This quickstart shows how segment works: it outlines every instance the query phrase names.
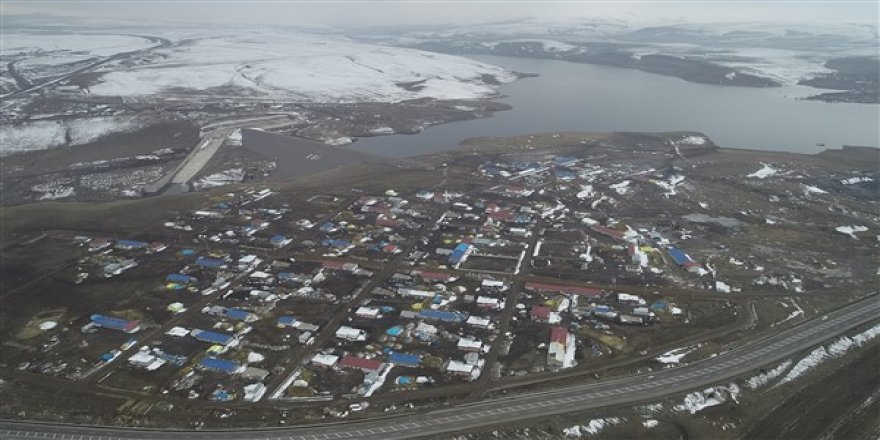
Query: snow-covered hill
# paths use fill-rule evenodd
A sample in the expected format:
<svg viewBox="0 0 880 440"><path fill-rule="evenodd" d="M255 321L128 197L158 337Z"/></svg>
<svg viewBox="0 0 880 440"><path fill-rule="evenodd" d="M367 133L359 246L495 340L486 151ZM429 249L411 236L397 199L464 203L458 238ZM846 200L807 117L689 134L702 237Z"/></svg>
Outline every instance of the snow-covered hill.
<svg viewBox="0 0 880 440"><path fill-rule="evenodd" d="M154 50L147 63L133 66L122 63L108 65L98 83L90 87L90 94L114 96L140 96L161 94L170 91L177 92L244 93L251 96L268 96L314 102L393 102L417 98L456 99L480 98L495 95L497 82L515 81L516 76L502 68L459 57L409 49L354 42L342 37L296 33L252 33L204 37L180 42L171 47Z"/></svg>
<svg viewBox="0 0 880 440"><path fill-rule="evenodd" d="M637 61L648 55L666 56L684 60L709 63L734 69L737 74L747 74L788 85L834 72L824 66L830 59L849 56L876 56L878 49L878 26L849 23L824 24L784 23L670 23L645 25L629 21L579 18L556 19L526 19L475 26L454 27L440 31L410 33L402 36L365 36L377 41L450 52L481 53L565 59L584 62L583 53L599 54L597 62L623 66L619 58L611 62L608 58L628 56Z"/></svg>

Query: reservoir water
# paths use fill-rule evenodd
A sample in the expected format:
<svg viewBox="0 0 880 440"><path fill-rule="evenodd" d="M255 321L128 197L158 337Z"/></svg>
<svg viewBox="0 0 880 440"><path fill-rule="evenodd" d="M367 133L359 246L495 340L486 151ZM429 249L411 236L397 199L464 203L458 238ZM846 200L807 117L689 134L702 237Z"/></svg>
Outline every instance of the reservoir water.
<svg viewBox="0 0 880 440"><path fill-rule="evenodd" d="M634 70L561 61L491 56L472 56L472 58L520 72L537 73L538 77L524 78L500 88L505 97L498 99L513 106L512 110L495 113L492 117L432 126L417 134L361 138L348 147L358 150L400 157L452 150L465 138L487 136L510 136L529 133L568 131L697 131L706 134L719 145L725 147L812 153L845 145L880 146L880 104L829 103L795 99L821 93L818 89L802 86L788 86L777 88L757 88L722 86L692 83L678 79Z"/></svg>

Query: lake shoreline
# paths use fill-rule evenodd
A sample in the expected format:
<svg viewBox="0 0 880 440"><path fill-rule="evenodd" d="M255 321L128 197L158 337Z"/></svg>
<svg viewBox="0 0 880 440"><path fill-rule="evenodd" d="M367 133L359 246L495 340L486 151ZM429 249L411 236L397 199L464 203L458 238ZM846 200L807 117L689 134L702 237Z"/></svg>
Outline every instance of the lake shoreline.
<svg viewBox="0 0 880 440"><path fill-rule="evenodd" d="M818 90L807 86L784 86L770 89L699 84L657 74L630 69L552 60L489 56L477 56L476 60L502 66L514 71L536 73L536 77L526 77L499 87L501 96L492 100L510 105L512 110L494 112L479 119L432 125L415 135L394 135L360 138L349 147L353 149L398 157L413 156L452 149L467 138L482 136L508 136L540 132L591 131L601 132L624 131L650 132L693 131L705 133L723 147L813 153L849 145L880 146L876 120L880 120L880 106L869 104L828 103L806 100Z"/></svg>

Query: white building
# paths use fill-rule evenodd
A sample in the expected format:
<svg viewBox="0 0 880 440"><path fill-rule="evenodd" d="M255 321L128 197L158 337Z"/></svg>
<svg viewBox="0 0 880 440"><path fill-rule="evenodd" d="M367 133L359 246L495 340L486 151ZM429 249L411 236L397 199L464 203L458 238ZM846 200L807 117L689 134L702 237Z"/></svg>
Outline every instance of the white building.
<svg viewBox="0 0 880 440"><path fill-rule="evenodd" d="M484 347L481 341L474 339L466 338L462 338L458 340L457 347L459 350L466 351L475 352L479 351Z"/></svg>
<svg viewBox="0 0 880 440"><path fill-rule="evenodd" d="M416 289L404 288L399 288L398 293L402 296L408 297L425 298L431 298L435 296L435 292Z"/></svg>
<svg viewBox="0 0 880 440"><path fill-rule="evenodd" d="M311 363L317 366L324 367L331 367L335 365L339 359L339 356L326 354L317 354L312 358Z"/></svg>
<svg viewBox="0 0 880 440"><path fill-rule="evenodd" d="M250 402L255 402L260 400L263 396L267 389L263 383L260 382L252 384L243 387L244 395L244 400Z"/></svg>
<svg viewBox="0 0 880 440"><path fill-rule="evenodd" d="M495 290L500 291L506 289L506 286L504 282L500 280L488 279L484 279L481 283L481 288L488 290Z"/></svg>
<svg viewBox="0 0 880 440"><path fill-rule="evenodd" d="M355 315L360 318L369 319L377 319L381 316L379 308L362 306L355 311Z"/></svg>
<svg viewBox="0 0 880 440"><path fill-rule="evenodd" d="M467 325L478 328L485 329L489 328L491 325L491 321L489 318L476 316L470 316L466 322Z"/></svg>
<svg viewBox="0 0 880 440"><path fill-rule="evenodd" d="M462 362L454 360L450 360L446 368L447 372L451 374L468 378L470 380L474 380L478 378L480 374L480 369L477 365L469 364Z"/></svg>
<svg viewBox="0 0 880 440"><path fill-rule="evenodd" d="M336 331L335 335L337 338L349 341L366 341L366 333L364 330L351 327L347 326L342 326Z"/></svg>
<svg viewBox="0 0 880 440"><path fill-rule="evenodd" d="M149 350L140 350L128 359L129 363L139 368L142 368L148 371L154 371L166 363L166 361L153 355Z"/></svg>
<svg viewBox="0 0 880 440"><path fill-rule="evenodd" d="M488 297L484 296L478 296L476 300L477 305L480 307L494 309L499 309L503 306L503 302L495 298Z"/></svg>

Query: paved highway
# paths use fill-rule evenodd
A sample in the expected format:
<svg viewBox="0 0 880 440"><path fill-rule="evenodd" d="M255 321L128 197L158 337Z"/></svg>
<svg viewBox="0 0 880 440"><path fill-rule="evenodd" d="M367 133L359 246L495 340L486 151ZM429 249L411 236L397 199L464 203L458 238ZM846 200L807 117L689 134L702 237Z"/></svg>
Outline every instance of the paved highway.
<svg viewBox="0 0 880 440"><path fill-rule="evenodd" d="M306 426L235 431L195 431L151 430L72 426L6 421L0 421L0 438L12 440L42 438L68 440L155 439L237 439L276 440L374 439L388 440L454 432L469 429L503 424L515 420L527 420L555 414L560 414L656 399L701 388L742 375L816 345L858 326L880 317L880 299L874 296L827 314L824 318L811 320L767 338L703 361L651 373L652 378L645 374L558 389L518 394L510 397L495 398L415 415L405 415L358 421Z"/></svg>

